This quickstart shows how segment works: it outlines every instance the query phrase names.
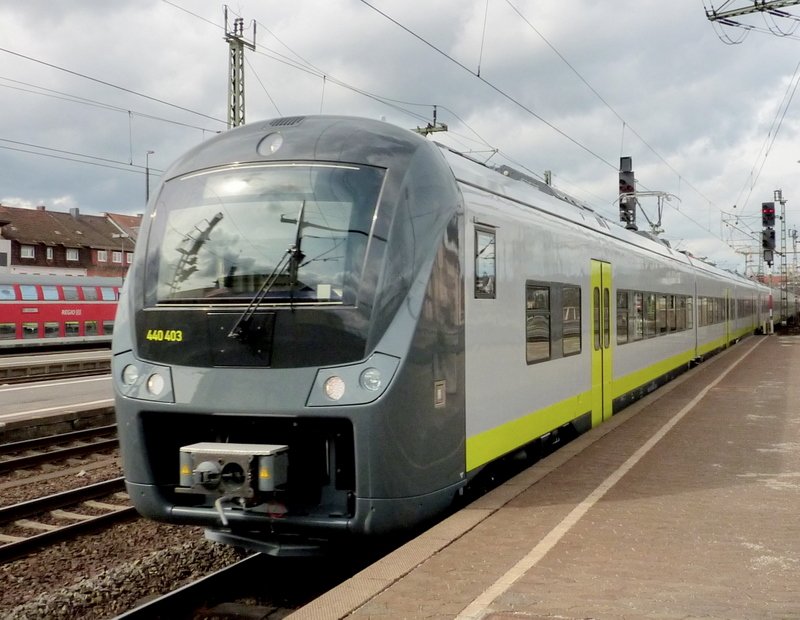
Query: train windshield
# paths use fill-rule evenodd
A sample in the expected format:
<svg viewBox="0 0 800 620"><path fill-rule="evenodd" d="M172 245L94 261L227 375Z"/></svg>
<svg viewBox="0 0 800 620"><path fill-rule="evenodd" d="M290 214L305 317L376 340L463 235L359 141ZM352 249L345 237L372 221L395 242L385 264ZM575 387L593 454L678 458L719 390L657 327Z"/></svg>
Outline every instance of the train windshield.
<svg viewBox="0 0 800 620"><path fill-rule="evenodd" d="M158 303L226 302L245 303L258 294L261 304L300 303L354 305L385 170L377 168L336 164L296 163L239 165L186 175L166 183L159 197L148 246L148 281L157 280L156 299Z"/></svg>

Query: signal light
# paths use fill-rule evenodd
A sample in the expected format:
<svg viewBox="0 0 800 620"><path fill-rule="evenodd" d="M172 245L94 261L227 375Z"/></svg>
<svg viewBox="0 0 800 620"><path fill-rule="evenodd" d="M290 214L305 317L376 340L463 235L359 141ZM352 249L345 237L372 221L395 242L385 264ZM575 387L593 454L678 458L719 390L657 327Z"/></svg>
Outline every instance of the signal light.
<svg viewBox="0 0 800 620"><path fill-rule="evenodd" d="M775 202L763 202L762 205L762 226L765 228L773 228L775 224Z"/></svg>
<svg viewBox="0 0 800 620"><path fill-rule="evenodd" d="M775 249L775 231L772 229L766 229L762 231L762 249L771 251Z"/></svg>
<svg viewBox="0 0 800 620"><path fill-rule="evenodd" d="M636 202L635 189L636 183L635 176L632 166L632 157L620 157L619 184L619 200L620 222L624 223L627 229L637 230L636 221Z"/></svg>

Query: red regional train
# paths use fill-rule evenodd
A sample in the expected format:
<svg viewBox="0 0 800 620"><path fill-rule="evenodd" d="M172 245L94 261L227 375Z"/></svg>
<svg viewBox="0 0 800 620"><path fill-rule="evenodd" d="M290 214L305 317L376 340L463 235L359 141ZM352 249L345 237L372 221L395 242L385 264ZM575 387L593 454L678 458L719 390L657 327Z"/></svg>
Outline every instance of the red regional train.
<svg viewBox="0 0 800 620"><path fill-rule="evenodd" d="M122 285L122 278L12 274L0 274L0 352L39 347L58 347L78 345L91 345L106 346L110 345L117 303Z"/></svg>

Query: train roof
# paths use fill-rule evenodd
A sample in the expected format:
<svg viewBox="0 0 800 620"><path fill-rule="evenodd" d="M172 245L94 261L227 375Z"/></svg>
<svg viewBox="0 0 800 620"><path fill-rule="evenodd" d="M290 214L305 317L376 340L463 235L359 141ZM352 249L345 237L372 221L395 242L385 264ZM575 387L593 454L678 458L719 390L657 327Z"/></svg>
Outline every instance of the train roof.
<svg viewBox="0 0 800 620"><path fill-rule="evenodd" d="M532 177L507 166L489 166L437 142L456 177L460 182L479 187L518 203L601 234L637 248L720 278L725 278L743 285L766 287L760 283L723 269L697 258L671 248L665 241L646 231L631 231L599 214L584 203Z"/></svg>
<svg viewBox="0 0 800 620"><path fill-rule="evenodd" d="M13 284L33 285L37 284L42 285L102 286L113 286L120 287L123 283L123 279L119 277L95 276L35 274L21 274L9 272L7 273L0 272L0 284L6 285Z"/></svg>
<svg viewBox="0 0 800 620"><path fill-rule="evenodd" d="M744 284L761 285L756 282L670 248L664 241L648 233L630 231L594 211L585 203L508 166L489 166L440 144L430 141L414 132L383 121L349 116L311 115L278 118L256 122L227 131L193 148L173 163L162 177L164 181L192 172L233 164L292 160L356 162L390 168L393 161L418 149L435 145L442 151L456 178L462 182L480 187L519 203L600 233L624 243L698 270Z"/></svg>

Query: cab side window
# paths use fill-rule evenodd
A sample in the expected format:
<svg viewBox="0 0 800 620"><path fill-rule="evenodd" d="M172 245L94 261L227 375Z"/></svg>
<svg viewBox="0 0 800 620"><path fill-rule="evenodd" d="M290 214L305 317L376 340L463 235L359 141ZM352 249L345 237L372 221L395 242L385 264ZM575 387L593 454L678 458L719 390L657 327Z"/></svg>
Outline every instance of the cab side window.
<svg viewBox="0 0 800 620"><path fill-rule="evenodd" d="M492 299L496 298L496 288L495 231L486 229L475 229L475 286L474 290L475 298Z"/></svg>

